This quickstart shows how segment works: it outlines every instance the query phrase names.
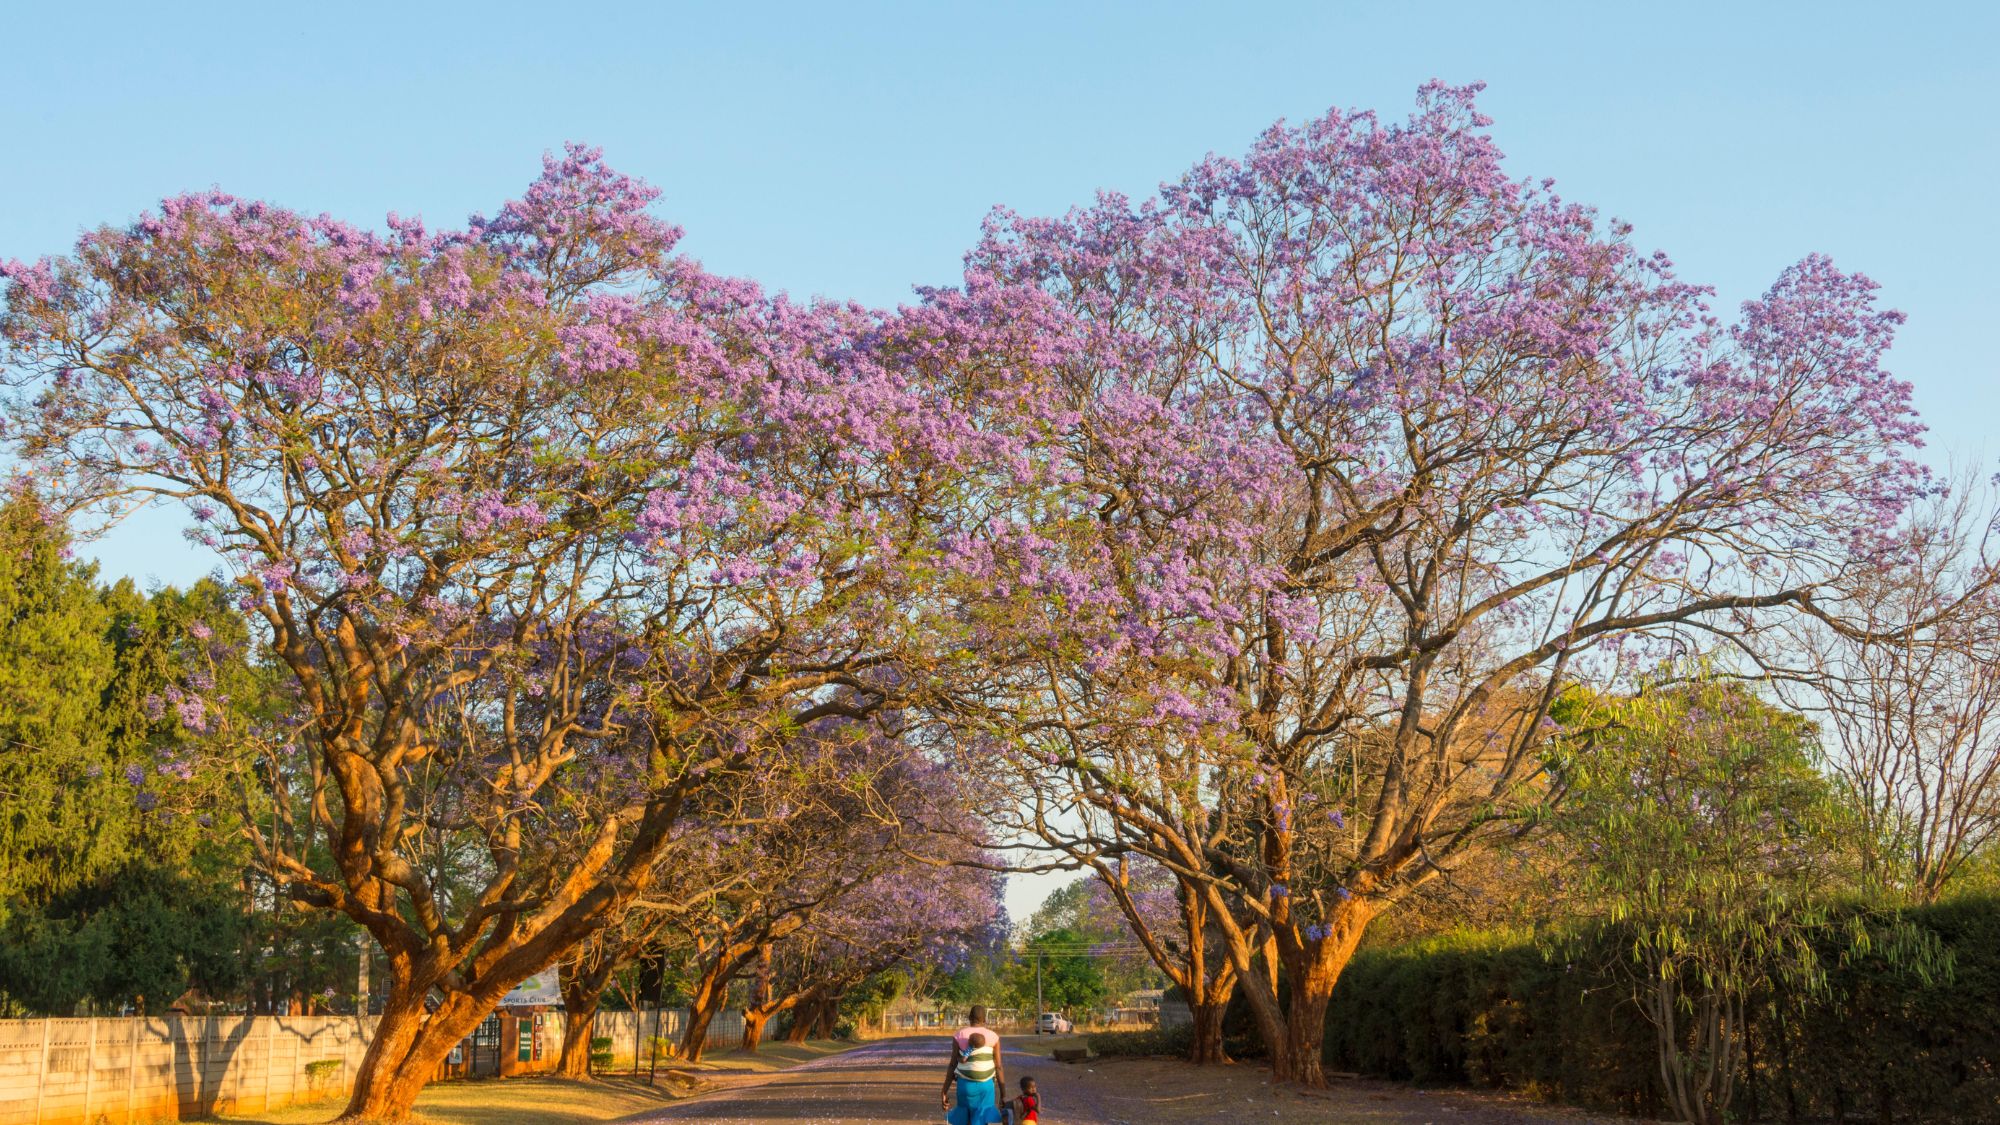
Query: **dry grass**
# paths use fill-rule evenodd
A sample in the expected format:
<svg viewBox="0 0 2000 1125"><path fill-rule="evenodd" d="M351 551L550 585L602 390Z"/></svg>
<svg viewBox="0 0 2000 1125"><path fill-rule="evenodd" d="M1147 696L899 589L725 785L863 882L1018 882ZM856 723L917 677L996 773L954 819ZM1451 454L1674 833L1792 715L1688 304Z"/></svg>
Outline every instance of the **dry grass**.
<svg viewBox="0 0 2000 1125"><path fill-rule="evenodd" d="M857 1043L837 1040L817 1040L799 1044L780 1042L767 1042L755 1053L732 1051L709 1053L701 1063L677 1069L709 1073L764 1073L785 1069L795 1064L853 1048Z"/></svg>

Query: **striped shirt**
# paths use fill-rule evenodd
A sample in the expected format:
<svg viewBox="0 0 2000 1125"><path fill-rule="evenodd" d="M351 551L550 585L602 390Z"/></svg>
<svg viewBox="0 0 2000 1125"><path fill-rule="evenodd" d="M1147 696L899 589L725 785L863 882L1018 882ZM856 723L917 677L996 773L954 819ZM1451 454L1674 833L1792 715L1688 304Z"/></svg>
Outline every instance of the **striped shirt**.
<svg viewBox="0 0 2000 1125"><path fill-rule="evenodd" d="M994 1078L997 1066L996 1055L998 1035L983 1027L967 1027L957 1032L953 1038L962 1055L954 1073L959 1080L977 1082L989 1081Z"/></svg>

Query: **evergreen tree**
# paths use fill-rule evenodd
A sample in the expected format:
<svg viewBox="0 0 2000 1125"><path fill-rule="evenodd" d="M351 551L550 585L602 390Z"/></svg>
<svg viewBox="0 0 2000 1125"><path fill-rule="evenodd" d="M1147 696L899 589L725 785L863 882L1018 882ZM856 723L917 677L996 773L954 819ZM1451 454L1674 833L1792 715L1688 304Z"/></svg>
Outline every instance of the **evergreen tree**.
<svg viewBox="0 0 2000 1125"><path fill-rule="evenodd" d="M25 492L0 506L0 993L8 1007L64 1015L89 1002L115 1009L130 1004L160 1009L192 987L212 992L233 987L244 974L247 913L242 842L224 788L232 762L210 735L227 727L225 712L250 712L262 702L257 671L248 658L246 629L215 582L142 594L129 580L102 586L93 566L71 559L67 530Z"/></svg>
<svg viewBox="0 0 2000 1125"><path fill-rule="evenodd" d="M127 851L135 806L99 724L102 700L115 672L108 608L94 580L94 568L69 559L67 534L25 493L0 506L0 919L26 903L37 903L100 877L115 867Z"/></svg>

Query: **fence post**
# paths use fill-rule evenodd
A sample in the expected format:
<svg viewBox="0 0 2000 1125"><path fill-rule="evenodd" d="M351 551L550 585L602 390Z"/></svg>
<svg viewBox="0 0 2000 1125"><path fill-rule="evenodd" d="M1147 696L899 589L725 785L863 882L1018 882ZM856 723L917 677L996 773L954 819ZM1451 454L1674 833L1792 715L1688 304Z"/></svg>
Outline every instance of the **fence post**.
<svg viewBox="0 0 2000 1125"><path fill-rule="evenodd" d="M139 1067L139 1059L138 1048L143 1017L135 1014L131 1019L131 1028L128 1047L126 1104L125 1121L126 1125L131 1125L135 1115L135 1095L137 1074Z"/></svg>
<svg viewBox="0 0 2000 1125"><path fill-rule="evenodd" d="M37 1073L36 1102L35 1122L40 1123L48 1076L48 1060L51 1032L51 1019L43 1018L43 1033L40 1051L40 1061Z"/></svg>
<svg viewBox="0 0 2000 1125"><path fill-rule="evenodd" d="M273 1106L273 1077L275 1069L275 1053L277 1038L277 1016L268 1017L266 1041L266 1070L264 1078L264 1105L267 1110Z"/></svg>
<svg viewBox="0 0 2000 1125"><path fill-rule="evenodd" d="M84 1123L88 1125L94 1120L91 1113L96 1059L95 1049L96 1045L97 1019L94 1015L90 1019L88 1031L87 1047L84 1059L84 1066L86 1078L84 1096Z"/></svg>

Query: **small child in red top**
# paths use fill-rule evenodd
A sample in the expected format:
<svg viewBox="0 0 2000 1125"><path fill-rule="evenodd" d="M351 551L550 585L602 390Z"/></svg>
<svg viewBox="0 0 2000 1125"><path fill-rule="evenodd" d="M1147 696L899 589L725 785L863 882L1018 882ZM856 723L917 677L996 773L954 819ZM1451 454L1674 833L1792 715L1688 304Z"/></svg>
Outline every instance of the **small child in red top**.
<svg viewBox="0 0 2000 1125"><path fill-rule="evenodd" d="M1009 1125L1039 1125L1039 1102L1035 1078L1024 1076L1020 1081L1021 1095L1007 1103L1005 1108Z"/></svg>

